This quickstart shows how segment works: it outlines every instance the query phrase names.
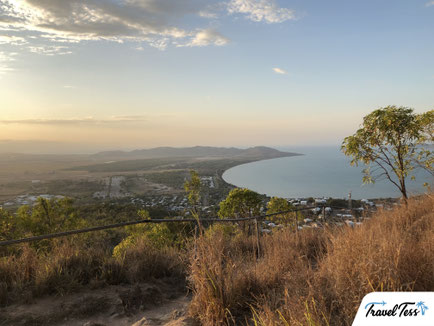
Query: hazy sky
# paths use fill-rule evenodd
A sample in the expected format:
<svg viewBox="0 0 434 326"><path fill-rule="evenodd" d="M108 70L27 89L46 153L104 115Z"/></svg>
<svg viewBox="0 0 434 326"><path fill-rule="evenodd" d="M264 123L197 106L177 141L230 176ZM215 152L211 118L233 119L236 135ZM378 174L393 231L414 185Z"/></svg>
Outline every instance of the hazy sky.
<svg viewBox="0 0 434 326"><path fill-rule="evenodd" d="M358 127L364 115L377 108L391 104L414 107L419 113L434 108L434 1L424 0L315 0L215 0L0 0L0 151L92 151L97 149L136 148L201 145L236 146L267 145L272 146L338 144Z"/></svg>

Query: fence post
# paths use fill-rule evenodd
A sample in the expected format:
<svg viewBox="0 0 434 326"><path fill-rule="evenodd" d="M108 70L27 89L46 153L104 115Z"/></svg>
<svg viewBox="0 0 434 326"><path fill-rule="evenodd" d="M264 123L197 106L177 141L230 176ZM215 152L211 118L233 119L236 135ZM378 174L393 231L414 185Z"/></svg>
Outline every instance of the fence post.
<svg viewBox="0 0 434 326"><path fill-rule="evenodd" d="M197 257L197 244L199 232L198 227L198 221L195 221L194 224L194 249L195 257Z"/></svg>
<svg viewBox="0 0 434 326"><path fill-rule="evenodd" d="M259 228L260 228L258 221L258 218L255 218L256 233L257 239L257 258L259 258L261 254L260 237L260 232Z"/></svg>
<svg viewBox="0 0 434 326"><path fill-rule="evenodd" d="M298 211L297 209L295 212L295 232L297 235L298 231L298 220L299 216Z"/></svg>
<svg viewBox="0 0 434 326"><path fill-rule="evenodd" d="M326 221L326 214L325 216L326 212L325 209L325 205L323 205L323 210L322 208L323 212L323 218L324 224Z"/></svg>

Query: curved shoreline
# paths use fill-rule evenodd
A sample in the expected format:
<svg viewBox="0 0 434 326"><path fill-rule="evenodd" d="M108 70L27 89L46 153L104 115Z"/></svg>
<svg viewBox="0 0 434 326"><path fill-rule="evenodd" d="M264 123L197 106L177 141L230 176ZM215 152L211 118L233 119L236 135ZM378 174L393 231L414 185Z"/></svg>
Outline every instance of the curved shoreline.
<svg viewBox="0 0 434 326"><path fill-rule="evenodd" d="M220 173L219 174L220 179L226 184L232 187L236 188L240 188L242 187L231 183L224 179L223 175L230 170L234 168L258 162L267 161L286 158L298 156L304 156L307 154L297 153L291 153L292 155L270 158L261 159L242 163L232 166L225 170ZM273 196L264 193L263 195L270 197L272 197ZM255 191L252 189L248 189L253 191ZM241 188L245 188L247 187L243 187Z"/></svg>
<svg viewBox="0 0 434 326"><path fill-rule="evenodd" d="M233 173L232 177L228 175L233 168L256 162L267 161L285 157L278 157L268 159L253 161L235 165L223 171L220 176L222 181L229 186L237 188L246 188L269 197L277 196L284 198L289 198L328 197L346 199L349 191L351 191L355 200L362 198L375 199L380 199L399 198L399 194L395 194L393 190L386 184L373 189L368 186L362 186L361 179L355 180L353 173L348 173L347 168L341 170L341 165L325 167L321 170L321 163L317 162L304 163L305 159L296 163L291 165L292 160L286 161L289 165L287 168L285 162L279 163L269 163L262 165L253 165L245 168L248 170L244 172L243 168ZM419 187L417 184L412 184L414 196L420 194ZM312 157L312 161L317 161L321 156L316 155ZM290 186L286 185L289 177L292 181ZM270 182L266 182L268 178L272 178ZM300 154L296 156L304 156L307 154ZM326 156L326 163L329 158ZM307 177L306 182L302 181ZM289 172L284 170L289 168ZM312 168L314 172L309 172ZM349 175L352 179L347 179ZM303 169L298 172L301 167Z"/></svg>

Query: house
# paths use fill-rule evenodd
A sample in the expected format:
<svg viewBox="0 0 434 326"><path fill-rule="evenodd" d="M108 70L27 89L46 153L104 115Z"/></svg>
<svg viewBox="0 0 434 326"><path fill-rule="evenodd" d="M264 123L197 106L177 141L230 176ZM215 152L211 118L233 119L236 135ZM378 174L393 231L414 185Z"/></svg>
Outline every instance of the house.
<svg viewBox="0 0 434 326"><path fill-rule="evenodd" d="M315 199L315 204L318 205L324 205L326 204L326 200L324 199Z"/></svg>

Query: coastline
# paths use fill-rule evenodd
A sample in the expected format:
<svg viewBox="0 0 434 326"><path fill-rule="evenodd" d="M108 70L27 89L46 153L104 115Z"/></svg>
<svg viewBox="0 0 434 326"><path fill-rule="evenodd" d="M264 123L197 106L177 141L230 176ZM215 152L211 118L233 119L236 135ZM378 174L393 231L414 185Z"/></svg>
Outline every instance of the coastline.
<svg viewBox="0 0 434 326"><path fill-rule="evenodd" d="M237 162L233 162L236 164L229 165L229 166L223 169L216 171L219 178L226 184L232 187L238 188L239 187L226 181L223 177L224 174L231 169L245 165L257 162L268 161L283 158L302 156L306 155L306 154L291 152L284 152L278 151L281 153L287 155L282 155L273 157L259 158L251 160L241 160Z"/></svg>
<svg viewBox="0 0 434 326"><path fill-rule="evenodd" d="M220 173L221 180L232 187L246 188L268 197L275 196L288 199L305 198L327 198L346 199L351 191L353 200L370 199L375 199L379 200L400 198L400 194L396 192L392 185L385 182L378 182L374 185L363 185L362 180L361 169L351 167L341 155L329 151L324 156L325 150L318 153L307 153L296 155L289 155L284 157L301 156L309 156L308 160L304 158L293 163L285 160L279 163L278 157L235 164ZM423 179L422 175L414 181L409 180L408 184L412 191L412 195L416 196L425 193L424 189L419 185ZM270 161L274 162L244 167L234 171L232 169L252 163Z"/></svg>
<svg viewBox="0 0 434 326"><path fill-rule="evenodd" d="M256 191L247 187L238 186L234 184L227 181L223 176L225 173L234 168L239 167L253 163L259 162L268 161L285 158L300 156L305 156L306 154L290 152L281 152L283 153L287 153L291 155L280 156L276 157L259 159L250 161L242 162L240 162L220 171L217 171L217 174L221 181L228 186L234 188L246 188L248 189L256 192ZM272 198L274 196L270 195L269 195L265 193L261 193L257 192L261 195Z"/></svg>

